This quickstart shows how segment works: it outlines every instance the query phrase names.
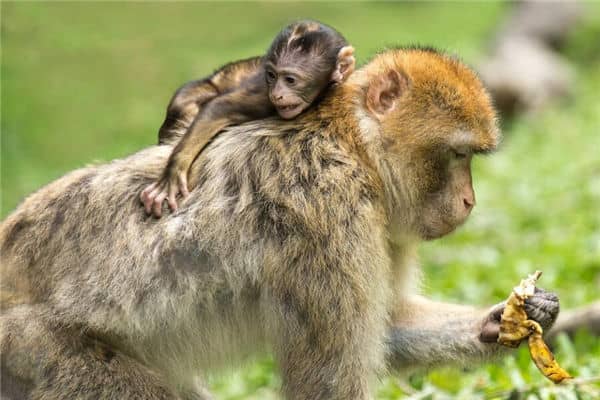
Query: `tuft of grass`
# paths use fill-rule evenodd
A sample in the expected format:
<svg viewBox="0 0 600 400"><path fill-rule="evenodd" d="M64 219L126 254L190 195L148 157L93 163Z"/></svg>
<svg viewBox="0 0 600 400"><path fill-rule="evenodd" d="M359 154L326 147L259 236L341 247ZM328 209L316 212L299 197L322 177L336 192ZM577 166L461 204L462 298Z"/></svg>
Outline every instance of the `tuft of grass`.
<svg viewBox="0 0 600 400"><path fill-rule="evenodd" d="M414 43L428 44L457 53L473 65L482 55L489 33L493 31L508 5L498 3L454 2L433 3L194 3L190 2L130 3L4 2L1 6L1 90L0 216L5 217L24 196L68 171L97 160L106 161L154 143L169 96L180 83L206 74L225 62L262 53L276 32L291 20L306 17L319 19L343 32L357 50L360 62L386 46ZM501 302L524 275L538 268L545 271L539 285L559 294L563 308L574 307L598 298L600 283L600 50L600 4L587 3L586 19L570 40L565 53L574 61L578 76L572 100L558 103L539 115L519 118L505 127L503 145L498 153L475 161L474 178L478 204L469 222L454 235L422 246L421 261L426 273L425 292L436 299L485 305ZM524 347L510 356L477 367L437 369L408 377L388 376L379 386L377 398L468 399L600 399L600 384L591 382L574 387L551 386L535 369ZM225 376L210 378L211 388L219 399L277 399L279 382L272 359L265 359ZM558 342L556 355L561 364L574 375L585 378L600 375L600 344L598 338L582 332L572 341L563 336Z"/></svg>

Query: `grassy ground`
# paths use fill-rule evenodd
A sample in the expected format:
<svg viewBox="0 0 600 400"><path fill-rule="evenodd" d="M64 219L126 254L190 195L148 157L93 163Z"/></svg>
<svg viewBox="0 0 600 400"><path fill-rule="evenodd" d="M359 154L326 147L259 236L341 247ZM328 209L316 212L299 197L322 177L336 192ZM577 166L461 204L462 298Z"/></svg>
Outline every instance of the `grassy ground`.
<svg viewBox="0 0 600 400"><path fill-rule="evenodd" d="M155 142L165 105L174 89L184 81L206 74L223 62L261 53L280 26L299 17L315 17L340 29L357 48L360 61L387 45L410 43L430 44L458 53L468 62L477 63L489 35L507 7L496 3L354 3L260 4L160 3L22 3L2 2L1 183L0 217L6 216L26 194L70 170L89 163L122 156ZM586 21L570 40L566 51L576 65L578 76L573 100L559 103L537 117L519 118L505 128L505 139L500 153L476 161L474 177L479 202L470 221L455 235L423 246L421 259L426 273L425 292L435 298L486 305L502 300L521 277L537 268L544 270L541 285L559 293L564 309L597 299L600 286L600 66L600 5L590 3ZM412 398L508 398L512 389L524 399L530 391L540 398L595 398L587 390L600 397L599 385L560 389L553 388L537 372L524 348L513 356L479 367L441 369L418 374L409 379L385 378L379 387L378 399ZM219 399L267 399L276 397L278 383L271 360L264 360L210 382ZM580 377L600 376L600 341L582 332L574 341L560 339L556 355L567 369Z"/></svg>

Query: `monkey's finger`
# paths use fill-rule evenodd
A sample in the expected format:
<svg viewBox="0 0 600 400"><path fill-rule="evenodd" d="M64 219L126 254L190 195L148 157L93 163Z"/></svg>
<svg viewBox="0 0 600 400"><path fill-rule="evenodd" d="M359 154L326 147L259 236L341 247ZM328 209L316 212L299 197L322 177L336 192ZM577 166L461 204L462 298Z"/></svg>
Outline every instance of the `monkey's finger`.
<svg viewBox="0 0 600 400"><path fill-rule="evenodd" d="M176 196L178 192L177 186L175 185L169 185L169 193L167 198L167 202L169 206L172 211L176 211L178 207L177 201L176 200Z"/></svg>
<svg viewBox="0 0 600 400"><path fill-rule="evenodd" d="M525 306L532 308L538 308L546 312L553 313L558 313L560 306L559 301L555 299L543 297L539 297L535 296L525 300Z"/></svg>
<svg viewBox="0 0 600 400"><path fill-rule="evenodd" d="M488 318L495 321L500 322L501 318L502 315L506 306L506 301L504 301L493 306L491 310Z"/></svg>
<svg viewBox="0 0 600 400"><path fill-rule="evenodd" d="M559 297L555 293L547 291L541 288L536 287L534 296L530 297L526 299L526 302L531 301L533 301L538 298L541 298L558 303L559 301Z"/></svg>
<svg viewBox="0 0 600 400"><path fill-rule="evenodd" d="M558 296L554 293L545 291L542 289L536 288L534 296L529 297L525 300L524 309L529 317L539 322L545 330L546 329L553 324L559 313L560 309L560 304Z"/></svg>
<svg viewBox="0 0 600 400"><path fill-rule="evenodd" d="M152 210L155 217L160 218L162 215L162 206L163 202L167 196L167 193L163 190L158 194L154 200Z"/></svg>
<svg viewBox="0 0 600 400"><path fill-rule="evenodd" d="M141 193L146 195L155 189L158 184L158 182L154 182L146 187Z"/></svg>
<svg viewBox="0 0 600 400"><path fill-rule="evenodd" d="M187 180L187 174L183 173L179 175L178 184L179 182L179 189L183 199L186 199L189 195L188 185Z"/></svg>
<svg viewBox="0 0 600 400"><path fill-rule="evenodd" d="M140 194L140 198L141 202L145 204L148 198L149 193L153 191L155 188L157 184L156 182L146 187Z"/></svg>
<svg viewBox="0 0 600 400"><path fill-rule="evenodd" d="M145 211L148 215L152 213L153 202L160 192L161 188L157 185L150 193L148 193L144 202Z"/></svg>
<svg viewBox="0 0 600 400"><path fill-rule="evenodd" d="M500 333L500 326L501 316L506 306L506 302L502 302L493 306L489 311L483 323L479 338L481 342L490 343L497 341Z"/></svg>
<svg viewBox="0 0 600 400"><path fill-rule="evenodd" d="M480 333L479 338L481 342L488 343L496 343L498 339L500 332L500 323L496 321L492 320L487 320L484 324Z"/></svg>
<svg viewBox="0 0 600 400"><path fill-rule="evenodd" d="M153 212L154 203L157 197L164 191L163 189L163 185L159 183L155 189L148 195L148 199L146 205L148 214L152 214Z"/></svg>
<svg viewBox="0 0 600 400"><path fill-rule="evenodd" d="M551 309L538 307L527 304L524 304L524 309L529 319L536 321L541 325L544 330L548 329L552 326L556 319L558 315L558 307Z"/></svg>

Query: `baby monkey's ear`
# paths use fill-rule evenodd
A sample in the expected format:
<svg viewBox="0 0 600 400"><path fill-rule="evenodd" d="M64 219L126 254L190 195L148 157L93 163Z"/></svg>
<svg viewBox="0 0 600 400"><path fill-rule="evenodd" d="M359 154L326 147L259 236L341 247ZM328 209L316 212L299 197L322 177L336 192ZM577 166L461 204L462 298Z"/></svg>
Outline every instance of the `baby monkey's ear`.
<svg viewBox="0 0 600 400"><path fill-rule="evenodd" d="M355 67L354 48L351 46L344 46L338 53L337 58L336 65L331 77L331 81L337 83L344 82L353 71L354 71Z"/></svg>

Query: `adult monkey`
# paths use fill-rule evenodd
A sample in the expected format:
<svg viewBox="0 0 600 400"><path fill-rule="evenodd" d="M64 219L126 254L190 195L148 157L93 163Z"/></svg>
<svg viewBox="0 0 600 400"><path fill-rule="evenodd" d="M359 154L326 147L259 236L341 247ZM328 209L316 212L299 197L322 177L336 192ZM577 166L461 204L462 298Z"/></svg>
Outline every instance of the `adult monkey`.
<svg viewBox="0 0 600 400"><path fill-rule="evenodd" d="M265 120L231 128L218 137L194 164L191 178L197 188L177 212L158 221L140 212L135 193L158 176L169 152L168 146L154 147L110 164L77 170L31 195L0 227L4 304L0 333L4 396L52 399L65 398L105 399L120 398L168 399L208 397L197 386L201 371L267 348L274 350L282 373L283 391L287 399L369 399L372 379L386 368L386 361L399 368L481 358L501 351L495 342L500 305L487 311L433 302L416 295L414 255L418 242L446 235L466 219L475 203L469 164L474 153L494 150L499 137L490 100L474 73L458 61L432 50L408 48L381 53L311 110L292 121ZM557 297L542 292L533 297L527 313L548 328L558 313Z"/></svg>

